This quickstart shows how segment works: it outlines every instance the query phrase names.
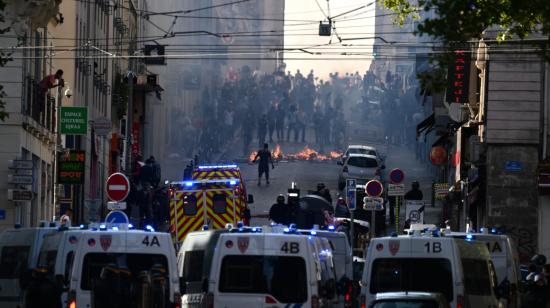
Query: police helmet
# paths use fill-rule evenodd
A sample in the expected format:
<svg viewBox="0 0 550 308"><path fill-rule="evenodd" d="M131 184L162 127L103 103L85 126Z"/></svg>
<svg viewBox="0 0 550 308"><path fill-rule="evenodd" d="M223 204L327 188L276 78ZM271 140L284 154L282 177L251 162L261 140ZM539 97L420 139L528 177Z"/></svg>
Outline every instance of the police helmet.
<svg viewBox="0 0 550 308"><path fill-rule="evenodd" d="M326 187L324 183L318 183L317 186L317 190L319 191L325 188Z"/></svg>
<svg viewBox="0 0 550 308"><path fill-rule="evenodd" d="M278 202L276 203L283 203L285 202L285 198L283 194L279 194L277 197L276 201Z"/></svg>

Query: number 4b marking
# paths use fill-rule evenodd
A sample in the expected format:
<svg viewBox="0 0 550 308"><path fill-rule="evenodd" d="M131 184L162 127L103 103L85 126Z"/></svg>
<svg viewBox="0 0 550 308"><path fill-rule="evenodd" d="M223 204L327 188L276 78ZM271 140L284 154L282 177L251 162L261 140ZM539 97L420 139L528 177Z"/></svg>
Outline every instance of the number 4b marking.
<svg viewBox="0 0 550 308"><path fill-rule="evenodd" d="M297 242L284 242L280 250L283 252L288 253L292 253L294 254L299 253L299 243Z"/></svg>

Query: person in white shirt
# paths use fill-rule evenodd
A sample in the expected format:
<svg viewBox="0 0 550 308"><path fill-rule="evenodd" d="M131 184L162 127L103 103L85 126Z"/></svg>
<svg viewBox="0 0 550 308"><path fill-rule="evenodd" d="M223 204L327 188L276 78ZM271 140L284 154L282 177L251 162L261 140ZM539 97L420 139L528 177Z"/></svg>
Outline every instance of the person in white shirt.
<svg viewBox="0 0 550 308"><path fill-rule="evenodd" d="M67 208L64 215L61 216L60 220L61 226L67 227L71 227L72 210L71 208Z"/></svg>

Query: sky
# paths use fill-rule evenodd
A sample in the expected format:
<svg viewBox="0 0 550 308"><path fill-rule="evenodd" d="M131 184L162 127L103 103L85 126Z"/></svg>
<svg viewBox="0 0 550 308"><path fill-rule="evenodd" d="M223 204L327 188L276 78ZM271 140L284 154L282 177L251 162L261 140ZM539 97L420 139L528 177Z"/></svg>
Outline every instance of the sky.
<svg viewBox="0 0 550 308"><path fill-rule="evenodd" d="M305 75L313 68L315 75L322 79L328 78L328 73L338 71L341 75L347 72L354 73L358 71L362 76L370 64L369 55L353 56L345 56L338 54L344 52L372 52L372 47L359 45L372 45L373 39L352 40L346 41L344 39L368 37L372 37L374 29L374 5L334 18L334 16L359 8L375 1L355 0L285 0L285 49L308 47L316 45L338 42L337 36L325 37L318 36L319 21L326 20L326 15L333 17L335 21L336 31L343 40L343 44L352 44L354 45L345 47L337 43L320 47L305 49L311 52L315 51L325 53L321 55L312 55L299 51L287 51L284 56L287 69L295 73L298 68ZM328 11L327 2L330 9L330 15Z"/></svg>

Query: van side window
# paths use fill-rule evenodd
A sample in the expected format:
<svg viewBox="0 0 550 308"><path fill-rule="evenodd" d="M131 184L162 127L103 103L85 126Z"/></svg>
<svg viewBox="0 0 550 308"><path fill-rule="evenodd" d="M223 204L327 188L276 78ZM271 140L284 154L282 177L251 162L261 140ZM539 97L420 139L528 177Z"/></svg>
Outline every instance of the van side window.
<svg viewBox="0 0 550 308"><path fill-rule="evenodd" d="M198 211L197 204L197 198L193 195L188 195L186 201L184 201L183 211L185 216L194 216L196 215Z"/></svg>
<svg viewBox="0 0 550 308"><path fill-rule="evenodd" d="M198 282L202 280L203 276L203 263L205 254L204 250L197 250L193 251L186 251L183 264L183 274L182 276L186 282Z"/></svg>
<svg viewBox="0 0 550 308"><path fill-rule="evenodd" d="M74 258L74 252L72 251L67 254L65 265L64 277L66 282L69 281L70 276L72 269Z"/></svg>
<svg viewBox="0 0 550 308"><path fill-rule="evenodd" d="M0 279L16 279L27 269L28 265L28 260L29 256L30 246L6 246L2 248L0 259Z"/></svg>
<svg viewBox="0 0 550 308"><path fill-rule="evenodd" d="M227 207L226 196L222 194L217 194L213 196L213 209L214 213L219 214L226 214L227 212Z"/></svg>
<svg viewBox="0 0 550 308"><path fill-rule="evenodd" d="M471 295L486 295L490 296L492 291L491 284L491 278L489 272L489 265L486 260L480 259L463 259L461 260L463 268L464 278L465 293Z"/></svg>

